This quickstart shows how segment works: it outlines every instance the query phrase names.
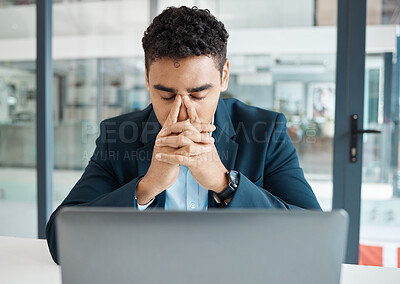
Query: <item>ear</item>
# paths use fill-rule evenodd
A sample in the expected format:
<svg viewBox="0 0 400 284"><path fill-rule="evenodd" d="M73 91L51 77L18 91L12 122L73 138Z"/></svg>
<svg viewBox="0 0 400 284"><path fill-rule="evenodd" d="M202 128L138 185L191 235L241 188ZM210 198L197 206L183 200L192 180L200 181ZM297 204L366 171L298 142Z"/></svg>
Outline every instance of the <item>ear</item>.
<svg viewBox="0 0 400 284"><path fill-rule="evenodd" d="M149 84L148 71L146 66L145 68L145 73L146 87L149 92Z"/></svg>
<svg viewBox="0 0 400 284"><path fill-rule="evenodd" d="M226 58L223 68L222 73L221 83L221 87L220 91L223 92L227 90L229 81L229 60Z"/></svg>

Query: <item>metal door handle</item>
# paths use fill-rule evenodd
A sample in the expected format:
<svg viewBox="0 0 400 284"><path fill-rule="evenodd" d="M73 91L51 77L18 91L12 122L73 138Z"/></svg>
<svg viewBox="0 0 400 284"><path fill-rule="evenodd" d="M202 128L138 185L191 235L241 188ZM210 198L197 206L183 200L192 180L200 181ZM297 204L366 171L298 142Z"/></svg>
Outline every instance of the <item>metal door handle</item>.
<svg viewBox="0 0 400 284"><path fill-rule="evenodd" d="M369 130L359 129L357 128L358 116L357 114L353 114L352 116L351 114L351 135L350 156L350 162L355 163L357 162L357 155L358 151L357 146L357 139L358 135L367 134L379 134L382 132L378 130Z"/></svg>

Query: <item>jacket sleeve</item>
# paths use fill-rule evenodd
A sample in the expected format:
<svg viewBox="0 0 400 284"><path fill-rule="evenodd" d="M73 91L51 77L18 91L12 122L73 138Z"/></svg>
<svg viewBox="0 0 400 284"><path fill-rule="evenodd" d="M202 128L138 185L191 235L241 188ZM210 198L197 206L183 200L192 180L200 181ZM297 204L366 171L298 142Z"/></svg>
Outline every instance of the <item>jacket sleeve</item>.
<svg viewBox="0 0 400 284"><path fill-rule="evenodd" d="M107 131L103 122L100 125L100 135L96 141L96 148L82 176L65 199L58 208L54 211L49 220L46 227L46 236L50 252L55 262L58 263L55 221L57 214L63 206L97 206L136 207L137 203L135 199L135 193L137 184L142 177L137 177L122 186L115 176L109 156L109 152L107 144Z"/></svg>
<svg viewBox="0 0 400 284"><path fill-rule="evenodd" d="M305 179L302 169L301 170L295 148L287 132L286 123L286 119L283 114L278 114L271 135L269 143L266 149L266 156L263 174L261 178L253 183L244 174L240 173L239 180L239 184L235 194L227 208L269 208L292 209L300 208L321 210L318 202L310 186Z"/></svg>

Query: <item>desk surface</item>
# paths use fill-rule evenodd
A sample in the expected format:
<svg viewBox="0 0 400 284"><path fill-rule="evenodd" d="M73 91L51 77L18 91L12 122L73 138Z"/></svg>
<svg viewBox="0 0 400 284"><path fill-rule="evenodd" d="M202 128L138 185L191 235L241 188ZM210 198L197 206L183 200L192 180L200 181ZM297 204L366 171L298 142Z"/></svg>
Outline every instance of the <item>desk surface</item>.
<svg viewBox="0 0 400 284"><path fill-rule="evenodd" d="M61 283L61 271L59 266L54 263L51 257L45 240L4 237L0 237L0 283L14 284L27 283L35 284L44 283L42 284L50 283L54 284Z"/></svg>
<svg viewBox="0 0 400 284"><path fill-rule="evenodd" d="M16 238L12 237L4 237L0 236L0 283L15 284L25 283L36 284L61 284L61 272L60 267L53 262L49 253L46 241L44 240ZM352 284L356 283L371 284L379 283L392 284L400 284L400 269L365 266L351 265L344 264L342 267L341 284Z"/></svg>

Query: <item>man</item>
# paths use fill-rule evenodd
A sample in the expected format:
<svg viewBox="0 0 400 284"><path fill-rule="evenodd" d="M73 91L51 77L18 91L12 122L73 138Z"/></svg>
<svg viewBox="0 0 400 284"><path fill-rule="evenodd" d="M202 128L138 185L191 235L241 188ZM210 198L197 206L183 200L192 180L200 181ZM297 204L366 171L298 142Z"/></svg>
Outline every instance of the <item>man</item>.
<svg viewBox="0 0 400 284"><path fill-rule="evenodd" d="M163 208L167 210L204 210L217 207L236 208L274 208L289 209L298 208L321 209L311 188L306 181L299 165L295 149L287 133L285 117L281 114L248 106L235 99L221 100L219 94L227 89L229 78L229 62L226 55L228 33L220 22L206 10L183 7L177 8L171 7L163 11L148 28L142 40L145 53L146 81L152 104L142 111L130 113L101 122L101 133L96 142L96 149L81 178L50 218L46 229L48 244L53 257L57 263L56 240L54 222L57 211L64 206L113 206L136 207L140 210L155 208Z"/></svg>

